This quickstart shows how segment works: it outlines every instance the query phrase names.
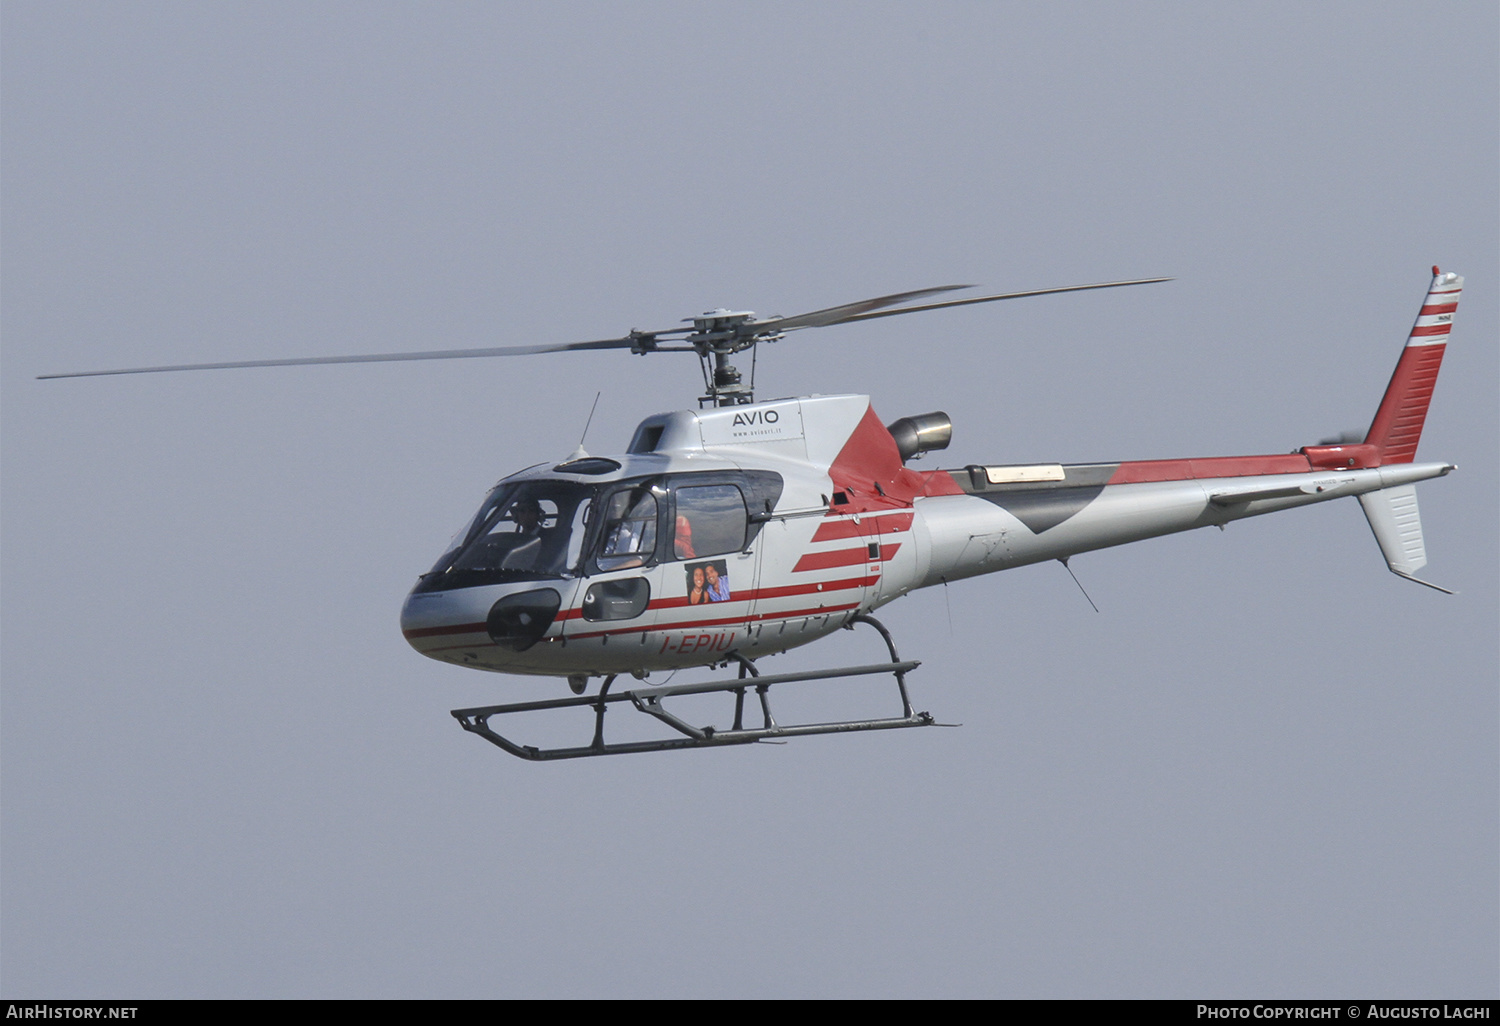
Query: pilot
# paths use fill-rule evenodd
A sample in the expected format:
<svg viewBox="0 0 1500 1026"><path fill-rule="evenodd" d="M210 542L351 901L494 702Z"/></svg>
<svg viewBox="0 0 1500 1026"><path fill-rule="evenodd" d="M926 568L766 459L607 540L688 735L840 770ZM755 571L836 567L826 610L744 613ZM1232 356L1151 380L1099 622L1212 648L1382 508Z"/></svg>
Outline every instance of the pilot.
<svg viewBox="0 0 1500 1026"><path fill-rule="evenodd" d="M542 524L545 515L539 501L529 498L524 498L517 501L511 508L511 519L517 524L517 533L523 537L541 537L543 533Z"/></svg>

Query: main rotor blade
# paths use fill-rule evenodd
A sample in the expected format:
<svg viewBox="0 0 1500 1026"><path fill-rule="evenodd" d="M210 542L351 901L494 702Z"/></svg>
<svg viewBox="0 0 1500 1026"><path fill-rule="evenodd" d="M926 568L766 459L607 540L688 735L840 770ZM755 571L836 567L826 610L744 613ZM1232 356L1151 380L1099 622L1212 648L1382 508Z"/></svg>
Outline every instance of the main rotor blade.
<svg viewBox="0 0 1500 1026"><path fill-rule="evenodd" d="M868 311L953 290L975 287L971 285L947 285L879 297L787 317L773 317L751 323L759 331L773 330L782 331L808 327L827 326L857 319L861 316L869 316Z"/></svg>
<svg viewBox="0 0 1500 1026"><path fill-rule="evenodd" d="M972 298L959 299L898 309L856 314L845 318L846 323L910 313L1033 296L1162 282L1174 280L1170 277L1153 278L1049 288Z"/></svg>
<svg viewBox="0 0 1500 1026"><path fill-rule="evenodd" d="M202 363L39 375L38 380L182 371L409 361L533 355L557 352L618 349L654 348L658 336L684 333L690 329L675 328L657 332L635 332L623 338L568 343L419 352ZM879 297L787 317L774 317L748 323L754 335L860 321L903 314L1033 296L1162 282L1174 279L1164 277L1051 288L945 301L890 310L883 308L953 290L974 287L966 285L947 285Z"/></svg>
<svg viewBox="0 0 1500 1026"><path fill-rule="evenodd" d="M43 375L38 379L50 379L179 371L358 363L367 363L531 355L555 352L582 350L630 349L641 340L627 336L623 338L558 344L467 349L405 353L375 354L333 357L318 357L206 363L148 367Z"/></svg>

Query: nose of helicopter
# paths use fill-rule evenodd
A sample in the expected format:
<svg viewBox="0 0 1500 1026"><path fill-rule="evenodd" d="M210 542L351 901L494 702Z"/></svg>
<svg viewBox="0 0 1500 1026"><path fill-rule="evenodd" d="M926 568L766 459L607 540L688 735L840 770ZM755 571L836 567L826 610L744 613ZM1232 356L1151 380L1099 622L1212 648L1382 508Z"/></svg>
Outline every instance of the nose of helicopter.
<svg viewBox="0 0 1500 1026"><path fill-rule="evenodd" d="M444 661L465 661L453 653L478 645L487 647L493 643L487 634L486 621L489 602L475 592L489 589L465 589L449 591L421 590L420 586L405 599L400 616L402 633L410 645L421 654Z"/></svg>
<svg viewBox="0 0 1500 1026"><path fill-rule="evenodd" d="M524 652L542 638L555 620L562 600L558 590L532 584L511 589L482 587L447 590L426 590L420 586L407 597L401 612L402 631L409 644L420 653L441 661L473 663L476 648L486 651L485 663L504 662L505 654Z"/></svg>

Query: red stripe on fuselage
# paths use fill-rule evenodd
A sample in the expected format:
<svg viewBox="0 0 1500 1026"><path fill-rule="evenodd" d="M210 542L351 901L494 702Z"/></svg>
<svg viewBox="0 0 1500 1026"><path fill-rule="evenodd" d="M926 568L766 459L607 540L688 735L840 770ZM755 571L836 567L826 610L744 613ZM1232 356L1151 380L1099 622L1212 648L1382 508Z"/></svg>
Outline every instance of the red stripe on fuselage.
<svg viewBox="0 0 1500 1026"><path fill-rule="evenodd" d="M820 592L825 593L841 591L870 586L881 580L879 573L859 578L853 578L829 582L815 582L761 589L756 594L757 599L772 599Z"/></svg>
<svg viewBox="0 0 1500 1026"><path fill-rule="evenodd" d="M1108 481L1109 485L1229 477L1306 473L1313 469L1307 457L1297 454L1122 462Z"/></svg>
<svg viewBox="0 0 1500 1026"><path fill-rule="evenodd" d="M878 581L879 575L869 577L851 578L835 581L815 582L779 587L758 589L734 594L729 601L736 602L750 602L766 599L813 593L819 591L837 591L863 587ZM685 596L653 600L648 607L657 611L685 607L689 605Z"/></svg>
<svg viewBox="0 0 1500 1026"><path fill-rule="evenodd" d="M868 562L882 562L890 560L899 548L901 543L879 546L877 555L870 555L867 546L823 552L804 554L793 568L794 573L853 565Z"/></svg>
<svg viewBox="0 0 1500 1026"><path fill-rule="evenodd" d="M480 622L407 630L403 631L404 637L408 639L467 633L487 633L487 624Z"/></svg>
<svg viewBox="0 0 1500 1026"><path fill-rule="evenodd" d="M732 602L750 602L820 593L826 594L868 587L878 582L881 577L877 574L860 577L846 578L834 581L810 582L760 589L741 593L732 598ZM404 638L413 639L462 634L487 634L487 624L480 622L433 627L403 631ZM648 609L658 611L688 607L686 596L656 600L650 603ZM560 611L553 622L581 619L583 614L579 607ZM779 616L783 614L763 614L760 618Z"/></svg>
<svg viewBox="0 0 1500 1026"><path fill-rule="evenodd" d="M581 640L608 635L619 635L645 633L666 633L698 630L735 624L796 619L842 612L858 608L859 602L836 605L734 617L709 620L685 621L680 623L647 625L567 635L567 640Z"/></svg>
<svg viewBox="0 0 1500 1026"><path fill-rule="evenodd" d="M897 512L883 515L864 515L858 523L852 519L829 519L822 522L811 540L815 543L872 535L900 533L910 529L914 516L912 512Z"/></svg>

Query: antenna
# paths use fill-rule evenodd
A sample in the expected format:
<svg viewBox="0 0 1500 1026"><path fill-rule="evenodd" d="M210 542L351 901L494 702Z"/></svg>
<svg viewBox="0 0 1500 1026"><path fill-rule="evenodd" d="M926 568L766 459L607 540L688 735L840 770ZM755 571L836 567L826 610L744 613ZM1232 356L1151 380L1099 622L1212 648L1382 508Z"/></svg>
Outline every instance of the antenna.
<svg viewBox="0 0 1500 1026"><path fill-rule="evenodd" d="M602 395L602 390L596 392L596 397L592 405L582 434L580 437L579 448L581 450L593 417L596 411L599 400Z"/></svg>
<svg viewBox="0 0 1500 1026"><path fill-rule="evenodd" d="M596 392L596 396L587 419L576 450L563 462L569 462L587 457L584 447L584 441L590 426L603 390Z"/></svg>
<svg viewBox="0 0 1500 1026"><path fill-rule="evenodd" d="M1099 613L1099 609L1088 594L1072 570L1069 564L1069 557L1062 557L1057 560L1063 565L1075 582L1084 596L1096 613Z"/></svg>

